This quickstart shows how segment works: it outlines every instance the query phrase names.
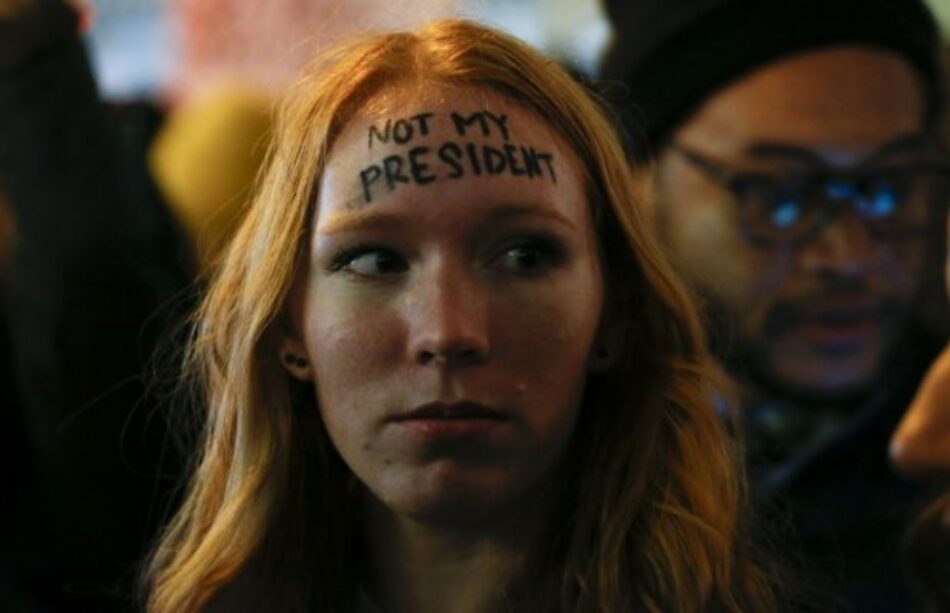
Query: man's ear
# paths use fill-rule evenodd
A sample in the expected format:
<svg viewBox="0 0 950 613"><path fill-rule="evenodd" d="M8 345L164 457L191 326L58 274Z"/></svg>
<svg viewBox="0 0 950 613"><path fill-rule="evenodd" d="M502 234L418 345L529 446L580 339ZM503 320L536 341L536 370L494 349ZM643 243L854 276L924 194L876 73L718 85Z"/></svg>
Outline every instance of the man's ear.
<svg viewBox="0 0 950 613"><path fill-rule="evenodd" d="M291 376L302 381L314 381L313 368L310 360L308 356L304 342L299 337L291 333L287 333L282 339L279 344L278 353L278 357L281 363Z"/></svg>

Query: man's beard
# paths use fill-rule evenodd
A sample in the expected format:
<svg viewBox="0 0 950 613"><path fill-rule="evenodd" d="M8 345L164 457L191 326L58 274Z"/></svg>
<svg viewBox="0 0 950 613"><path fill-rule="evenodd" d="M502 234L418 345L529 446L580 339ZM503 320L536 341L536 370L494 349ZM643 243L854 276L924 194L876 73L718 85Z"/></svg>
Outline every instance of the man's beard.
<svg viewBox="0 0 950 613"><path fill-rule="evenodd" d="M753 339L743 335L738 324L740 315L708 288L698 283L693 283L703 318L710 351L732 376L754 394L795 403L832 408L836 406L847 409L865 401L874 390L875 375L880 371L893 349L883 355L876 371L856 385L840 390L827 390L818 385L806 385L790 382L777 375L770 356L769 346L779 335L790 333L802 318L801 309L795 303L783 302L772 307L766 315L759 336ZM896 300L886 299L881 303L878 316L882 322L891 322L891 326L903 327L897 323L906 320L904 310ZM824 291L827 295L855 293L864 291L847 283Z"/></svg>

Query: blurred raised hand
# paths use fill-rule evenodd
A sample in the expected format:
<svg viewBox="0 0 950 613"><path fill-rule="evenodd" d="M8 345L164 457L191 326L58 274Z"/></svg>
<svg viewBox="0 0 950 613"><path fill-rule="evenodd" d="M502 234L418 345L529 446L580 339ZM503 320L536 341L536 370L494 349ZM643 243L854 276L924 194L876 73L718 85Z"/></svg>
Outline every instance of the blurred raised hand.
<svg viewBox="0 0 950 613"><path fill-rule="evenodd" d="M890 446L891 456L898 470L910 476L921 477L950 475L950 344L932 366L919 389L915 398L893 437Z"/></svg>

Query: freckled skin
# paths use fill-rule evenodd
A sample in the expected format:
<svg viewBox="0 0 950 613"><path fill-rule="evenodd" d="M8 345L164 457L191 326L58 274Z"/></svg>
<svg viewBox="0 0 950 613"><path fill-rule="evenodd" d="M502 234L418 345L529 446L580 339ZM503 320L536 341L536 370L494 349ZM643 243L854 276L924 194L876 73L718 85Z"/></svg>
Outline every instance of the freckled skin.
<svg viewBox="0 0 950 613"><path fill-rule="evenodd" d="M872 237L853 213L841 215L817 237L796 248L756 246L748 241L739 230L736 208L728 193L669 148L660 156L657 173L657 221L677 267L709 294L735 325L735 338L744 365L782 388L817 397L835 397L860 391L871 384L896 341L907 311L917 289L924 251L923 240L890 241ZM924 114L923 90L911 67L892 54L859 48L841 48L803 54L764 67L715 94L673 135L673 142L684 143L729 166L730 170L761 171L771 169L745 152L758 142L780 143L808 150L830 165L852 166L894 139L921 132ZM876 308L886 304L895 307L881 324L873 327L857 350L837 353L825 351L799 329L770 330L768 322L778 306L795 309L830 308Z"/></svg>
<svg viewBox="0 0 950 613"><path fill-rule="evenodd" d="M547 125L503 98L479 91L395 95L372 115L354 118L333 146L319 192L309 267L295 297L298 323L306 353L314 369L315 391L326 428L340 455L370 493L393 512L414 518L453 522L489 517L531 496L543 486L572 433L587 372L588 355L600 321L604 289L593 231L577 160ZM391 191L381 190L369 205L361 201L360 170L373 158L456 137L449 112L470 113L488 108L496 115L506 114L511 139L552 151L558 182L508 175L438 179L426 185L404 184ZM437 400L478 402L506 413L506 423L488 434L459 439L421 439L389 419ZM402 145L377 143L368 151L367 128L392 108L402 117L430 111L429 135ZM562 256L526 273L513 263L525 238L537 236L560 246ZM341 252L368 245L371 250L337 271L331 266ZM399 261L397 272L379 273L378 249ZM504 136L496 130L488 136L471 135L472 142L498 146ZM387 216L389 226L363 223L374 214ZM506 215L514 205L521 213Z"/></svg>

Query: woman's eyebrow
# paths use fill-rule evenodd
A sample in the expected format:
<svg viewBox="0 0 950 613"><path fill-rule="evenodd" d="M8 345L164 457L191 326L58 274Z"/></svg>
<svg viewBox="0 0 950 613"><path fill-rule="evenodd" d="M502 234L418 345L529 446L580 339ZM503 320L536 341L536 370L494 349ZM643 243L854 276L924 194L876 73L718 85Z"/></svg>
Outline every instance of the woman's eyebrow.
<svg viewBox="0 0 950 613"><path fill-rule="evenodd" d="M317 226L316 233L326 235L356 230L375 229L398 229L406 226L403 217L391 212L370 209L368 210L345 210L331 214Z"/></svg>
<svg viewBox="0 0 950 613"><path fill-rule="evenodd" d="M553 208L530 205L531 204L503 204L495 208L490 214L491 221L506 221L509 219L523 217L542 217L566 226L571 229L576 229L576 224L571 220L560 212Z"/></svg>
<svg viewBox="0 0 950 613"><path fill-rule="evenodd" d="M411 222L401 214L373 209L346 210L333 213L316 227L317 234L327 235L357 230L403 229ZM554 209L526 204L501 204L491 209L486 217L490 223L498 223L517 218L541 217L565 226L573 230L576 229L576 224L566 216Z"/></svg>

